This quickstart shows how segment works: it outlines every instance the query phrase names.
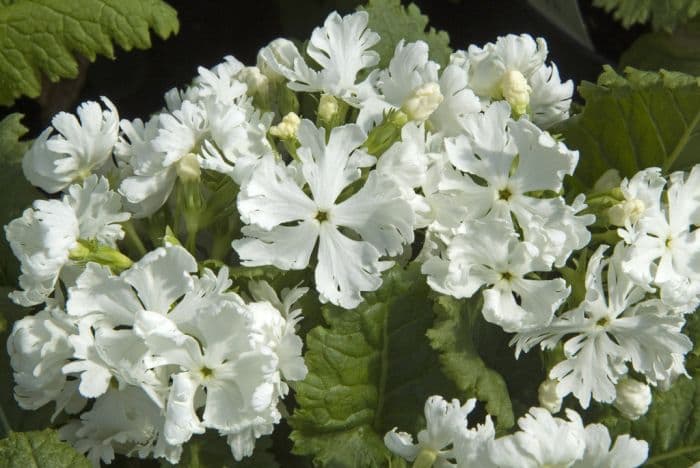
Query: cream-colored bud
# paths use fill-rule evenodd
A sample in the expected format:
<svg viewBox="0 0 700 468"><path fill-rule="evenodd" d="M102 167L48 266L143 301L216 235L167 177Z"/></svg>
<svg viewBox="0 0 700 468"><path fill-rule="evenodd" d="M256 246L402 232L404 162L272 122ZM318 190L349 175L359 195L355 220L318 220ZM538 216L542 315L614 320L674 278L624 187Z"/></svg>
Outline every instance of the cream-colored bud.
<svg viewBox="0 0 700 468"><path fill-rule="evenodd" d="M183 183L191 182L195 182L199 180L201 175L201 169L196 155L192 153L189 153L181 158L176 164L176 171L177 175Z"/></svg>
<svg viewBox="0 0 700 468"><path fill-rule="evenodd" d="M297 114L292 111L284 116L280 123L270 128L269 132L271 135L284 140L290 140L296 138L296 136L301 120Z"/></svg>
<svg viewBox="0 0 700 468"><path fill-rule="evenodd" d="M631 378L624 377L616 384L616 398L613 404L626 419L635 420L646 414L652 401L652 395L649 385L643 383Z"/></svg>
<svg viewBox="0 0 700 468"><path fill-rule="evenodd" d="M510 104L512 110L515 115L521 115L526 113L530 100L530 94L532 90L523 74L517 70L507 70L500 81L501 93L506 101Z"/></svg>
<svg viewBox="0 0 700 468"><path fill-rule="evenodd" d="M415 89L404 101L401 110L407 115L409 119L421 122L427 120L430 116L440 105L443 102L444 98L441 92L439 84L435 82L430 82L422 85Z"/></svg>
<svg viewBox="0 0 700 468"><path fill-rule="evenodd" d="M338 101L334 96L326 94L322 94L320 98L318 109L318 116L322 121L330 122L337 113L338 113L339 109Z"/></svg>
<svg viewBox="0 0 700 468"><path fill-rule="evenodd" d="M557 393L557 386L558 382L555 380L547 379L541 383L538 389L538 395L539 405L549 411L550 413L555 414L561 410L562 398Z"/></svg>
<svg viewBox="0 0 700 468"><path fill-rule="evenodd" d="M628 223L633 224L637 222L643 214L646 208L646 207L643 201L638 199L630 199L619 203L609 208L608 213L608 217L611 224L618 226L624 226Z"/></svg>
<svg viewBox="0 0 700 468"><path fill-rule="evenodd" d="M262 94L267 94L269 90L269 78L263 74L258 67L244 67L237 75L237 79L243 82L247 85L247 91L249 95Z"/></svg>

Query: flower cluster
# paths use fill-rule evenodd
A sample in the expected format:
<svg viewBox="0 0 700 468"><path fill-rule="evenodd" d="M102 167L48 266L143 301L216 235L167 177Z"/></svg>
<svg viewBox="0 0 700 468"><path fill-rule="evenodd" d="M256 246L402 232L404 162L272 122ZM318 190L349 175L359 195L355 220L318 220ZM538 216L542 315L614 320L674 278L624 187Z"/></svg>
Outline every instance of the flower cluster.
<svg viewBox="0 0 700 468"><path fill-rule="evenodd" d="M580 155L546 130L569 115L573 83L561 82L556 65L546 63L547 45L527 35L499 37L496 42L455 51L443 66L432 60L427 43L399 41L384 69L373 47L382 39L368 28L368 14L363 11L344 16L333 13L312 34L304 52L288 39L277 39L259 51L256 66L245 66L232 57L210 69L202 68L189 86L166 93L165 107L146 120L121 120L111 101L82 103L76 116L61 112L34 142L22 161L26 179L53 197L38 201L5 227L7 238L21 265L20 287L9 296L19 305L42 309L16 322L7 344L16 381L15 396L22 408L35 409L51 402L70 418L59 433L96 464L111 462L117 454L179 461L185 442L211 428L226 439L236 460L251 455L258 437L271 433L284 414L288 383L306 378L302 333L297 331L302 311L294 305L306 292L304 315L319 318L322 303L350 313L383 284L383 271L415 261L434 292L477 304L482 318L513 336L516 356L539 345L546 350L564 344L540 389L540 405L520 420L521 432L496 439L492 420L469 430L466 419L475 404L429 398L425 410L428 427L414 445L408 434L389 432L385 444L405 459L437 466L635 466L646 459L647 444L622 435L611 449L609 433L599 424L584 427L577 413L567 408L568 421L553 417L569 393L586 409L592 400L612 404L630 420L646 412L651 400L649 385L665 388L685 372L684 361L693 344L681 329L700 301L700 168L665 176L652 167L603 190L607 206L565 191L565 177L573 175ZM590 233L602 226L617 245L609 249ZM563 272L580 272L578 284Z"/></svg>
<svg viewBox="0 0 700 468"><path fill-rule="evenodd" d="M410 434L393 430L385 434L385 443L392 452L420 467L438 466L446 468L476 466L487 468L532 467L554 466L561 467L603 467L632 468L642 465L647 458L649 444L626 435L619 436L611 447L611 439L607 428L601 424L591 424L584 426L578 413L570 409L566 411L567 419L554 417L544 408L534 407L517 422L521 430L513 434L496 438L494 426L488 414L484 422L473 428L468 428L468 416L476 406L476 399L470 399L463 405L456 399L449 402L438 396L432 396L425 402L425 418L427 427L419 432L415 444Z"/></svg>

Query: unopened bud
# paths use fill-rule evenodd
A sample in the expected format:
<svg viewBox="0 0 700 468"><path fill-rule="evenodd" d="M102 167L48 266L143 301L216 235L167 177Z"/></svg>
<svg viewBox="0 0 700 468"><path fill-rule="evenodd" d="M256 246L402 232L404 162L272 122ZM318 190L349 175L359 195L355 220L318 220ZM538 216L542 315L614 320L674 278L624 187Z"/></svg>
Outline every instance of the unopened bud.
<svg viewBox="0 0 700 468"><path fill-rule="evenodd" d="M288 140L295 139L301 120L297 114L292 111L284 116L280 123L270 128L269 132L271 135L283 140Z"/></svg>
<svg viewBox="0 0 700 468"><path fill-rule="evenodd" d="M635 420L647 413L652 400L652 396L651 391L648 385L631 378L624 377L616 384L616 398L613 404L626 419Z"/></svg>
<svg viewBox="0 0 700 468"><path fill-rule="evenodd" d="M247 93L252 96L257 94L266 95L269 91L269 78L262 73L258 67L245 67L237 74L237 79L243 82L247 85Z"/></svg>
<svg viewBox="0 0 700 468"><path fill-rule="evenodd" d="M523 74L517 70L507 70L501 80L501 93L505 99L510 105L514 115L518 116L526 113L530 100L530 94L532 90Z"/></svg>
<svg viewBox="0 0 700 468"><path fill-rule="evenodd" d="M610 223L617 226L626 226L628 223L633 224L637 222L645 211L646 207L643 201L638 199L632 199L630 200L626 200L611 207L608 211L608 215Z"/></svg>
<svg viewBox="0 0 700 468"><path fill-rule="evenodd" d="M549 411L550 413L555 414L561 410L562 398L557 393L557 386L558 382L555 380L547 379L541 383L538 389L538 393L539 405Z"/></svg>
<svg viewBox="0 0 700 468"><path fill-rule="evenodd" d="M317 113L319 118L324 121L328 122L332 121L333 117L338 113L339 109L338 101L334 96L326 94L321 95Z"/></svg>
<svg viewBox="0 0 700 468"><path fill-rule="evenodd" d="M201 170L197 156L193 153L189 153L181 158L176 164L176 172L178 176L183 183L194 182L199 181L201 174Z"/></svg>
<svg viewBox="0 0 700 468"><path fill-rule="evenodd" d="M405 100L401 109L408 117L411 120L422 122L428 119L433 112L440 106L444 99L438 83L434 82L430 82L422 85L415 89Z"/></svg>

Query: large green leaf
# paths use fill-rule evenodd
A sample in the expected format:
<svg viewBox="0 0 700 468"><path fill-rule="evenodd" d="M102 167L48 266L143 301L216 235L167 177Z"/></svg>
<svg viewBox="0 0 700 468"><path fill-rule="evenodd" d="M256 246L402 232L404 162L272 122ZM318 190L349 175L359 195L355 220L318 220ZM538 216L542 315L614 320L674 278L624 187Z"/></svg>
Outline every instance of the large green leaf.
<svg viewBox="0 0 700 468"><path fill-rule="evenodd" d="M657 30L662 29L670 32L678 25L683 23L700 13L700 0L593 0L593 5L604 8L608 12L613 11L613 16L626 27L639 23L644 23L651 21L652 27Z"/></svg>
<svg viewBox="0 0 700 468"><path fill-rule="evenodd" d="M0 468L92 468L90 462L76 451L69 445L59 440L56 431L48 429L43 431L29 432L12 432L7 439L0 440Z"/></svg>
<svg viewBox="0 0 700 468"><path fill-rule="evenodd" d="M592 187L596 180L608 169L615 168L625 177L630 177L640 170L652 166L660 167L666 172L688 168L700 162L700 79L680 73L662 71L656 73L627 69L624 78L607 66L596 84L583 82L578 90L586 102L582 112L557 125L551 132L563 134L568 147L580 151L579 163L574 176L586 188Z"/></svg>
<svg viewBox="0 0 700 468"><path fill-rule="evenodd" d="M77 77L78 67L74 54L81 54L93 62L98 54L114 58L113 42L126 50L147 48L151 45L149 28L164 39L178 31L179 25L175 10L161 0L19 0L0 9L0 105L10 105L18 97L25 95L36 97L40 92L42 75L53 81L66 77Z"/></svg>
<svg viewBox="0 0 700 468"><path fill-rule="evenodd" d="M691 378L682 377L667 391L653 390L653 398L651 407L647 414L635 421L624 419L613 409L606 407L601 421L609 427L613 435L628 433L637 438L646 440L650 445L650 455L646 466L655 467L686 467L700 460L700 316L696 310L695 314L690 315L684 331L695 342L695 348L687 357L686 367Z"/></svg>
<svg viewBox="0 0 700 468"><path fill-rule="evenodd" d="M671 34L664 31L654 32L640 36L622 56L620 62L621 67L630 66L642 70L657 71L661 69L671 70L685 73L695 76L700 76L700 17L697 17L688 23L680 27Z"/></svg>
<svg viewBox="0 0 700 468"><path fill-rule="evenodd" d="M317 327L308 334L306 342L308 349L305 358L309 371L306 379L295 386L298 407L291 419L294 453L313 456L316 465L339 467L371 467L386 466L391 457L382 440L385 433L395 427L414 433L424 424L421 420L426 397L439 393L447 398L455 397L457 390L441 372L437 354L431 348L425 333L433 322L432 301L429 297L429 289L416 264L406 270L396 266L385 275L384 283L378 291L366 295L366 301L353 311L324 305L324 317L329 325ZM397 459L392 462L393 468L403 463Z"/></svg>
<svg viewBox="0 0 700 468"><path fill-rule="evenodd" d="M452 51L449 45L449 37L446 31L437 31L433 27L428 28L428 17L422 14L417 6L412 3L405 7L401 5L401 0L369 0L366 6L359 8L369 13L369 28L380 35L381 40L374 48L381 56L379 67L386 67L393 56L396 45L402 38L406 42L413 42L419 40L425 41L429 46L431 59L444 66L448 63L450 55Z"/></svg>
<svg viewBox="0 0 700 468"><path fill-rule="evenodd" d="M482 320L480 309L474 301L464 300L460 301L447 296L438 296L435 305L436 320L434 327L427 332L433 347L440 352L440 360L444 373L453 380L459 389L463 392L464 398L475 397L480 401L486 402L486 411L495 418L497 425L502 428L508 428L514 425L514 415L506 383L500 374L486 366L479 353L477 342L479 338L478 322ZM502 352L508 352L505 348Z"/></svg>

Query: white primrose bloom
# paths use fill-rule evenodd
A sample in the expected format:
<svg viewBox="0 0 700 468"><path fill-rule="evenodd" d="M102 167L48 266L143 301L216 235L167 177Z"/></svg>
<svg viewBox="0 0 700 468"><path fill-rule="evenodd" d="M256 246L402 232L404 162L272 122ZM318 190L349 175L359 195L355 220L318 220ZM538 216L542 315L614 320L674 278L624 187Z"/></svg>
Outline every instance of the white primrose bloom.
<svg viewBox="0 0 700 468"><path fill-rule="evenodd" d="M298 176L270 157L264 158L251 177L240 189L238 207L242 220L248 224L241 231L248 237L232 242L244 266L272 265L285 270L306 268L318 239L318 262L315 269L316 288L323 302L328 301L345 308L354 308L363 300L359 292L376 290L381 284L381 272L390 267L392 262L378 260L383 255L396 255L402 251L403 245L413 241L414 214L394 183L372 171L361 189L344 201L336 201L344 188L360 178L362 169L374 164L376 159L357 149L367 138L357 125L352 124L334 128L326 142L324 129L317 129L309 120L302 120L297 137L301 145L297 151L300 163ZM361 241L347 236L338 227L350 229L359 235ZM311 196L305 193L300 183L307 186Z"/></svg>
<svg viewBox="0 0 700 468"><path fill-rule="evenodd" d="M15 255L21 262L21 272L19 283L22 290L11 293L10 298L19 305L30 306L44 302L53 291L63 268L70 263L70 253L78 244L78 240L93 240L112 247L124 236L120 223L129 219L130 215L121 211L121 197L116 193L111 191L105 178L91 175L80 185L72 185L61 200L38 200L34 202L33 207L25 210L20 218L15 219L5 226L6 236Z"/></svg>
<svg viewBox="0 0 700 468"><path fill-rule="evenodd" d="M607 428L601 424L589 424L585 429L585 450L582 458L570 466L574 468L634 468L640 466L646 461L648 454L648 442L635 439L626 434L617 437L613 446L611 448L611 439Z"/></svg>
<svg viewBox="0 0 700 468"><path fill-rule="evenodd" d="M568 467L583 457L585 448L585 433L581 418L576 412L570 409L565 410L568 420L553 417L549 411L543 408L532 407L527 414L518 420L518 426L522 430L514 434L497 439L491 444L490 453L492 462L502 468L536 468L545 466Z"/></svg>
<svg viewBox="0 0 700 468"><path fill-rule="evenodd" d="M467 418L474 408L476 403L476 399L470 399L462 406L456 398L450 402L446 401L440 396L432 396L426 401L424 410L427 427L419 432L415 444L411 435L404 432L396 432L396 427L385 434L384 441L388 449L408 461L414 461L419 457L423 457L434 462L423 466L433 466L437 468L444 468L460 466L491 466L488 456L488 448L495 436L495 429L491 419L488 414L484 423L479 425L475 428L469 429Z"/></svg>
<svg viewBox="0 0 700 468"><path fill-rule="evenodd" d="M379 71L371 77L371 82L376 86L376 91L368 95L362 103L357 123L366 128L381 121L385 112L391 109L399 109L405 113L409 119L419 123L428 121L430 130L448 136L454 136L463 132L462 118L466 115L480 112L481 106L478 99L468 85L467 72L459 66L449 65L440 73L438 64L428 59L428 45L422 41L405 44L402 39L397 45L392 59L387 69Z"/></svg>
<svg viewBox="0 0 700 468"><path fill-rule="evenodd" d="M587 292L585 300L577 307L555 318L550 325L535 331L520 333L510 342L516 345L516 356L540 343L543 348L551 348L568 336L563 349L566 358L551 369L549 377L558 380L557 393L562 397L572 392L583 408L588 408L591 397L597 401L610 403L615 400L616 392L615 385L627 372L627 362L636 371L646 377L647 382L654 385L674 377L679 361L692 347L692 342L681 331L684 324L683 318L656 299L645 300L646 291L634 283L623 271L620 263L624 253L622 244L618 244L611 258L605 259L603 255L608 246L601 246L589 260L585 282ZM602 271L606 268L607 272L605 279Z"/></svg>
<svg viewBox="0 0 700 468"><path fill-rule="evenodd" d="M620 233L631 245L622 264L623 271L641 285L651 284L660 287L662 300L672 306L682 306L689 303L696 305L700 296L700 232L694 228L700 225L700 165L695 165L689 174L677 172L670 175L667 193L667 203L662 208L639 220L633 228L635 232ZM694 306L684 308L686 312L693 312ZM657 188L651 192L655 197Z"/></svg>
<svg viewBox="0 0 700 468"><path fill-rule="evenodd" d="M535 198L531 192L546 191L557 193L562 189L564 176L572 174L578 160L578 152L571 150L525 119L514 121L509 118L508 106L504 103L495 103L482 114L471 117L466 122L467 134L445 140L446 153L452 164L466 175L461 178L461 187L452 179L442 184L449 190L460 189L467 203L469 219L477 219L485 217L511 222L514 216L522 230L525 240L537 246L547 263L562 266L572 251L584 247L591 238L586 226L594 221L593 215L577 216L578 212L586 207L581 196L571 205L567 205L562 197Z"/></svg>
<svg viewBox="0 0 700 468"><path fill-rule="evenodd" d="M545 128L556 122L567 118L573 91L573 84L570 80L562 85L556 66L548 67L544 63L548 53L546 42L541 37L535 40L527 34L516 35L510 34L504 37L499 37L495 43L488 43L482 48L471 44L468 50L468 58L465 62L469 72L469 85L487 106L490 101L503 99L509 103L515 115L529 114L536 124Z"/></svg>
<svg viewBox="0 0 700 468"><path fill-rule="evenodd" d="M95 467L101 466L101 462L109 464L113 461L116 453L131 455L137 454L142 460L150 455L165 458L172 463L178 463L183 447L168 444L163 435L164 416L160 408L139 387L129 386L123 389L112 389L96 400L90 410L81 414L79 419L71 421L59 429L60 437L72 444L77 451L85 454Z"/></svg>
<svg viewBox="0 0 700 468"><path fill-rule="evenodd" d="M43 131L23 158L22 165L25 177L34 185L49 193L59 192L71 184L80 182L94 172L100 172L106 166L111 165L111 154L118 137L119 119L116 107L106 98L102 97L106 110L102 109L99 103L92 101L83 102L77 109L78 119L72 114L61 112L52 119L52 126ZM60 134L52 135L54 129Z"/></svg>
<svg viewBox="0 0 700 468"><path fill-rule="evenodd" d="M638 222L659 216L662 210L661 203L661 195L666 182L662 176L660 168L647 168L637 173L630 179L625 178L620 182L620 187L624 200L610 208L608 214L609 219L612 224L623 228L618 231L619 235L629 243L633 243L635 239L639 234L635 228Z"/></svg>
<svg viewBox="0 0 700 468"><path fill-rule="evenodd" d="M60 412L69 402L75 390L71 385L67 385L66 378L61 369L73 356L74 351L69 339L77 330L74 320L55 304L50 304L38 314L27 316L15 322L7 343L7 350L12 368L15 382L14 393L16 400L21 407L28 410L38 409L51 401L57 401L56 413Z"/></svg>
<svg viewBox="0 0 700 468"><path fill-rule="evenodd" d="M326 18L323 27L314 28L306 52L321 69L317 71L306 63L294 44L284 39L277 39L260 51L258 60L264 63L263 68L267 68L287 79L289 88L295 91L314 92L321 92L341 98L351 104L356 104L363 85L357 82L357 75L362 70L376 65L379 61L379 54L369 49L379 42L380 36L367 28L369 16L367 12L361 11L342 17L335 11Z"/></svg>
<svg viewBox="0 0 700 468"><path fill-rule="evenodd" d="M493 221L489 222L473 221L465 225L466 232L455 235L447 249L448 265L446 271L429 260L423 266L423 272L428 274L428 284L435 290L458 298L472 297L482 286L484 303L482 313L486 320L498 325L508 332L519 332L548 325L557 309L569 295L570 289L562 278L545 280L527 278L528 273L548 270L548 266L539 257L538 249L530 243L520 241L510 226L504 222Z"/></svg>

